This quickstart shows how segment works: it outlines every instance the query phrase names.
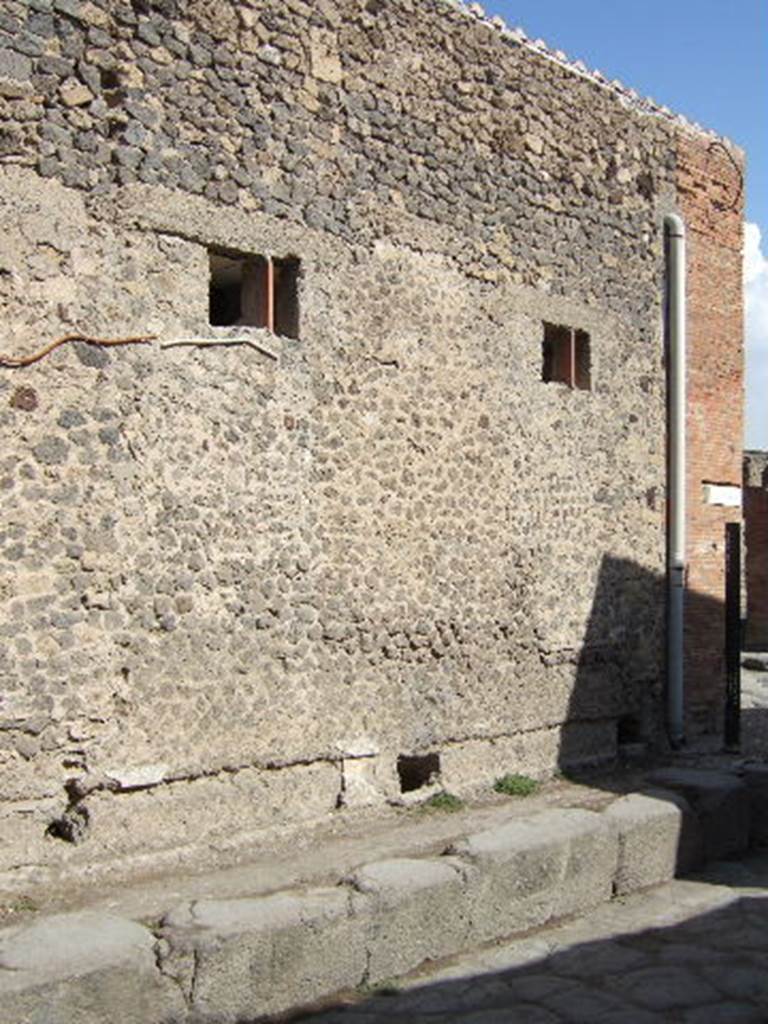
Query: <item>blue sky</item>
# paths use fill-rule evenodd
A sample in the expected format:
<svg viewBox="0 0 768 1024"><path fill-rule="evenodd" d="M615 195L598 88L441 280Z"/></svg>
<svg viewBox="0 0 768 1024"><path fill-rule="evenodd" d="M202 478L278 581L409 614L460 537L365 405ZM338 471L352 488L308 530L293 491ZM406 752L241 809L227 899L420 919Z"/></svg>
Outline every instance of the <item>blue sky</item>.
<svg viewBox="0 0 768 1024"><path fill-rule="evenodd" d="M530 37L543 39L552 49L558 49L668 107L732 140L747 153L745 264L747 312L747 408L746 447L768 448L768 215L768 0L612 0L487 0L482 4L489 15L501 15L510 27L520 26Z"/></svg>

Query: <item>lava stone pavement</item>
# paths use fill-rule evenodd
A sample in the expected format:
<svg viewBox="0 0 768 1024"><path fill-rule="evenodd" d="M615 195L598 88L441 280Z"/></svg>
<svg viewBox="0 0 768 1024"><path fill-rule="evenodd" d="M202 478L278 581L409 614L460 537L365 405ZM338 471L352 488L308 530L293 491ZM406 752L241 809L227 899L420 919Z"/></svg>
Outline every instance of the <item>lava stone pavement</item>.
<svg viewBox="0 0 768 1024"><path fill-rule="evenodd" d="M717 863L698 875L674 881L646 893L616 899L581 918L428 967L372 992L352 994L321 1010L292 1019L310 1024L447 1024L653 1024L661 1021L688 1024L766 1024L768 1020L768 851L738 861Z"/></svg>

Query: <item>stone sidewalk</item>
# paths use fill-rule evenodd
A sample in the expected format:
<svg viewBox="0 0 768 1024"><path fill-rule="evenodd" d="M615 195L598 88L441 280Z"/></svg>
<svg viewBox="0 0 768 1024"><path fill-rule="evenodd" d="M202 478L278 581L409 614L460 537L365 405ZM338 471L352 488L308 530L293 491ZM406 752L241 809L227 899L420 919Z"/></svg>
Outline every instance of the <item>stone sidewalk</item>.
<svg viewBox="0 0 768 1024"><path fill-rule="evenodd" d="M536 986L508 991L506 975L516 964L558 948L598 938L598 950L586 955L587 968L602 962L601 920L607 937L627 931L627 899L705 864L740 855L768 841L768 767L735 765L729 770L703 770L676 766L647 772L634 792L607 792L565 784L529 805L505 802L465 810L454 823L419 820L388 831L365 848L336 846L336 870L329 874L326 860L265 879L258 863L233 875L197 877L178 887L170 878L148 891L63 912L35 914L0 932L0 1018L4 1024L202 1024L235 1024L290 1012L347 991L359 993L345 1014L378 1014L422 1021L469 1008L416 1010L403 994L385 1005L358 995L428 965L467 955L470 974L505 968L500 983L508 1000L519 1001L526 991L533 1018L509 1016L515 1011L493 1004L494 1019L610 1021L599 1013L619 1007L624 977L636 963L638 991L646 969L653 981L647 992L661 990L663 960L627 955L607 944L608 968L586 987L562 969L531 969L535 977L543 973L541 996L554 1001L536 1006ZM640 928L678 923L679 905L694 915L713 915L734 902L729 890L705 885L706 899L687 883L677 881L656 900ZM708 1006L723 994L710 983L691 981L688 969L669 975L672 1000L684 990L673 979L689 978L685 991L705 992ZM451 999L467 981L452 982L450 974L429 983L424 998ZM487 963L488 948L518 935L512 962ZM711 931L717 939L730 924L713 918ZM633 989L625 998L639 1009L644 1005ZM604 987L614 977L619 996ZM564 924L582 915L589 924ZM476 994L488 998L485 981Z"/></svg>
<svg viewBox="0 0 768 1024"><path fill-rule="evenodd" d="M293 1019L310 1024L515 1024L764 1024L768 1019L768 854L760 853L736 862L721 862L691 879L672 881L648 893L629 896L604 905L573 922L541 930L529 936L491 946L383 986L370 994L351 996L335 1008Z"/></svg>

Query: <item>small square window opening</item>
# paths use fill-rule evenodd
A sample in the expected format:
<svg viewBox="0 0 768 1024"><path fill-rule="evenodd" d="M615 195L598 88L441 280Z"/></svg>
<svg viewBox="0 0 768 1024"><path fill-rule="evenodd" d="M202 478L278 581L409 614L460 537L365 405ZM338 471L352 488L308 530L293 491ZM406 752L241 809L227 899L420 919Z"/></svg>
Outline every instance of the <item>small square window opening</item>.
<svg viewBox="0 0 768 1024"><path fill-rule="evenodd" d="M591 390L590 338L588 333L568 326L545 323L542 351L542 381L547 382L565 383L568 387L583 390Z"/></svg>
<svg viewBox="0 0 768 1024"><path fill-rule="evenodd" d="M240 325L266 328L279 335L296 339L299 331L298 288L300 261L293 257L278 259L272 257L209 251L210 276L209 285L209 321L212 326L229 326Z"/></svg>

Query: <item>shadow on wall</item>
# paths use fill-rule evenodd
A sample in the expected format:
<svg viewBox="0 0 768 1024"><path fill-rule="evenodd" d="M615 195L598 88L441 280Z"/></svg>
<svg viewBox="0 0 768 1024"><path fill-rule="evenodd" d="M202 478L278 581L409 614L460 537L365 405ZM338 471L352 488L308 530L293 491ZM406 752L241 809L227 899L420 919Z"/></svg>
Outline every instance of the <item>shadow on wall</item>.
<svg viewBox="0 0 768 1024"><path fill-rule="evenodd" d="M628 559L603 556L587 629L578 659L575 680L560 743L557 767L568 776L623 755L638 755L646 748L669 750L667 734L666 653L666 579ZM689 742L706 735L717 741L722 735L725 711L724 602L691 591L686 592L685 681L686 733ZM703 679L694 669L700 662L697 637L709 652L707 679Z"/></svg>
<svg viewBox="0 0 768 1024"><path fill-rule="evenodd" d="M743 509L745 533L745 582L747 602L747 616L746 641L752 650L768 650L768 451L747 451L744 458L743 473Z"/></svg>
<svg viewBox="0 0 768 1024"><path fill-rule="evenodd" d="M355 1004L291 1018L316 1024L383 1024L386 1020L425 1024L429 1021L523 1022L586 1021L730 1021L757 1024L768 1019L768 972L763 968L768 951L768 900L744 896L678 923L665 924L683 915L664 890L643 898L643 916L634 932L629 908L613 906L601 909L591 923L591 933L606 937L579 944L579 924L566 925L554 934L532 936L517 942L512 950L494 946L475 954L475 971L465 965L450 978L401 992L392 987ZM702 887L698 906L720 905L728 895ZM687 892L688 912L697 897ZM647 927L651 921L659 921L659 927ZM768 879L763 863L764 885Z"/></svg>

